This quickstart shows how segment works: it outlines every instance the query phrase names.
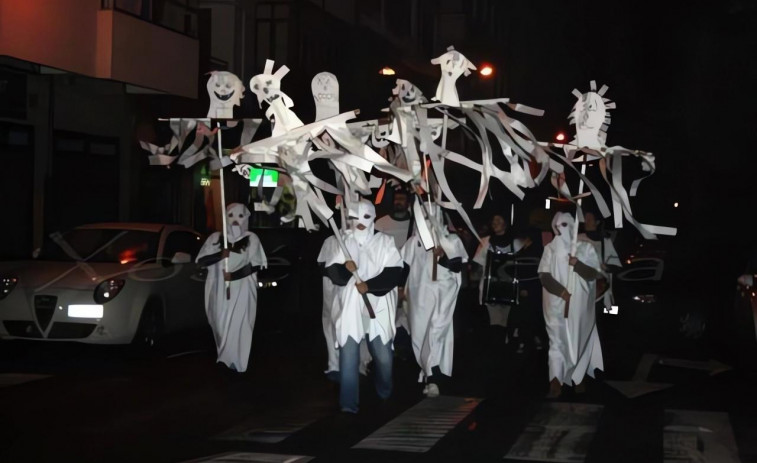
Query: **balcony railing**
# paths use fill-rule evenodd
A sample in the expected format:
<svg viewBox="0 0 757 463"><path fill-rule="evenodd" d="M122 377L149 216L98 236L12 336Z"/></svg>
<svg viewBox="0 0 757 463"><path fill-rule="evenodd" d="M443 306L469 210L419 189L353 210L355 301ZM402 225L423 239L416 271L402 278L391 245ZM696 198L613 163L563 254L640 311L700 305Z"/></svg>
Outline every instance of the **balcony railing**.
<svg viewBox="0 0 757 463"><path fill-rule="evenodd" d="M194 1L190 0L101 0L101 9L115 10L193 38L198 38L198 19L197 8L193 7Z"/></svg>

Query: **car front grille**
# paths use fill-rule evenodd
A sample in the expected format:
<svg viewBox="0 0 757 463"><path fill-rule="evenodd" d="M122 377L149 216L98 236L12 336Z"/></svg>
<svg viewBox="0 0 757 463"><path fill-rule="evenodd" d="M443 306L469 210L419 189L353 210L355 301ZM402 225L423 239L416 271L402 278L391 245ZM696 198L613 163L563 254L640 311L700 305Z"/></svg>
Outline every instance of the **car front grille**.
<svg viewBox="0 0 757 463"><path fill-rule="evenodd" d="M73 323L58 322L54 323L47 337L49 339L79 339L88 337L93 332L97 325L96 324L82 323Z"/></svg>
<svg viewBox="0 0 757 463"><path fill-rule="evenodd" d="M34 307L37 320L42 330L46 330L51 320L55 310L57 301L57 297L48 295L38 295L34 297Z"/></svg>
<svg viewBox="0 0 757 463"><path fill-rule="evenodd" d="M29 338L41 338L42 335L33 321L4 321L3 323L5 328L11 336Z"/></svg>

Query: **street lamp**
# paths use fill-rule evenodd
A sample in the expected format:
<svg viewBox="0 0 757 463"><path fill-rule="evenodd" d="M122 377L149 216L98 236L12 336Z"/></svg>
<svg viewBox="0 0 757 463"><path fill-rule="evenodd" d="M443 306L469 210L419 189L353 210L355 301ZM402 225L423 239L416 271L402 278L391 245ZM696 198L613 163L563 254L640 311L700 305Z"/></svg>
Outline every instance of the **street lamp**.
<svg viewBox="0 0 757 463"><path fill-rule="evenodd" d="M395 75L396 74L395 70L387 66L384 66L379 72L379 74L387 76Z"/></svg>
<svg viewBox="0 0 757 463"><path fill-rule="evenodd" d="M486 63L480 66L479 72L481 76L487 78L493 75L494 71L494 69L490 64Z"/></svg>
<svg viewBox="0 0 757 463"><path fill-rule="evenodd" d="M565 134L562 132L558 132L555 137L556 140L561 142L565 140Z"/></svg>

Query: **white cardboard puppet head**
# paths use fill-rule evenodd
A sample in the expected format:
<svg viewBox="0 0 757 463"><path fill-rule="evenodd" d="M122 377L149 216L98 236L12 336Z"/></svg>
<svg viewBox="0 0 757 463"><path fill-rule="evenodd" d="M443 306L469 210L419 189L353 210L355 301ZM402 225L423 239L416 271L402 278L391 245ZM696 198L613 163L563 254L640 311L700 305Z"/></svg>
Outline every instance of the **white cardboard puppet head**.
<svg viewBox="0 0 757 463"><path fill-rule="evenodd" d="M455 85L457 79L462 75L468 76L472 71L478 68L463 55L450 46L447 52L438 57L431 60L431 63L440 65L442 73L440 82L434 99L446 105L453 106L460 106L458 94Z"/></svg>
<svg viewBox="0 0 757 463"><path fill-rule="evenodd" d="M250 89L257 97L260 107L264 101L270 104L277 99L282 98L287 108L292 107L293 103L289 97L281 91L281 81L285 75L289 72L289 68L285 65L281 66L275 73L273 72L274 60L266 60L265 67L263 73L253 76L250 81Z"/></svg>
<svg viewBox="0 0 757 463"><path fill-rule="evenodd" d="M397 97L402 107L403 106L410 106L419 104L425 102L425 98L423 96L422 91L409 81L402 79L398 79L395 86L392 91L393 95Z"/></svg>
<svg viewBox="0 0 757 463"><path fill-rule="evenodd" d="M245 205L238 203L233 203L226 206L226 226L227 238L230 243L233 243L239 240L245 236L248 230L250 212Z"/></svg>
<svg viewBox="0 0 757 463"><path fill-rule="evenodd" d="M319 121L339 114L339 84L335 75L328 72L320 72L313 77L311 84L311 89L315 103L316 113L315 120Z"/></svg>
<svg viewBox="0 0 757 463"><path fill-rule="evenodd" d="M233 118L233 108L240 105L240 101L244 96L244 85L240 79L234 74L226 71L212 71L206 86L210 100L210 105L207 117L212 118Z"/></svg>
<svg viewBox="0 0 757 463"><path fill-rule="evenodd" d="M557 212L553 218L552 223L552 229L555 234L554 241L562 248L570 251L573 233L573 227L576 226L574 218L571 214L563 212Z"/></svg>
<svg viewBox="0 0 757 463"><path fill-rule="evenodd" d="M580 149L584 147L598 150L606 146L607 128L611 121L608 110L616 108L615 104L603 96L608 89L605 84L597 92L596 81L590 81L590 91L583 94L575 88L572 93L578 98L569 117L571 124L575 125L576 135L574 142Z"/></svg>
<svg viewBox="0 0 757 463"><path fill-rule="evenodd" d="M369 201L364 199L360 199L357 204L356 210L350 209L349 215L350 223L350 230L356 241L361 245L367 242L374 234L374 221L376 217L375 208L373 204Z"/></svg>

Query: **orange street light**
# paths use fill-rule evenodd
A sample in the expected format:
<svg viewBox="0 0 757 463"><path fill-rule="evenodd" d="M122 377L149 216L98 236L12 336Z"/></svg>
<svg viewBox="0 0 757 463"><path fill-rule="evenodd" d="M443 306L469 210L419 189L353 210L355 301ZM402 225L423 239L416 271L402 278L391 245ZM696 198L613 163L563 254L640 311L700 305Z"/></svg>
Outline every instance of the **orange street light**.
<svg viewBox="0 0 757 463"><path fill-rule="evenodd" d="M484 77L488 77L492 76L494 72L494 68L489 64L484 64L480 67L479 71L480 75Z"/></svg>
<svg viewBox="0 0 757 463"><path fill-rule="evenodd" d="M566 138L564 133L560 132L555 136L555 139L558 141L564 141L565 139Z"/></svg>
<svg viewBox="0 0 757 463"><path fill-rule="evenodd" d="M379 74L387 76L394 75L396 74L395 70L387 66L384 66L379 72Z"/></svg>

